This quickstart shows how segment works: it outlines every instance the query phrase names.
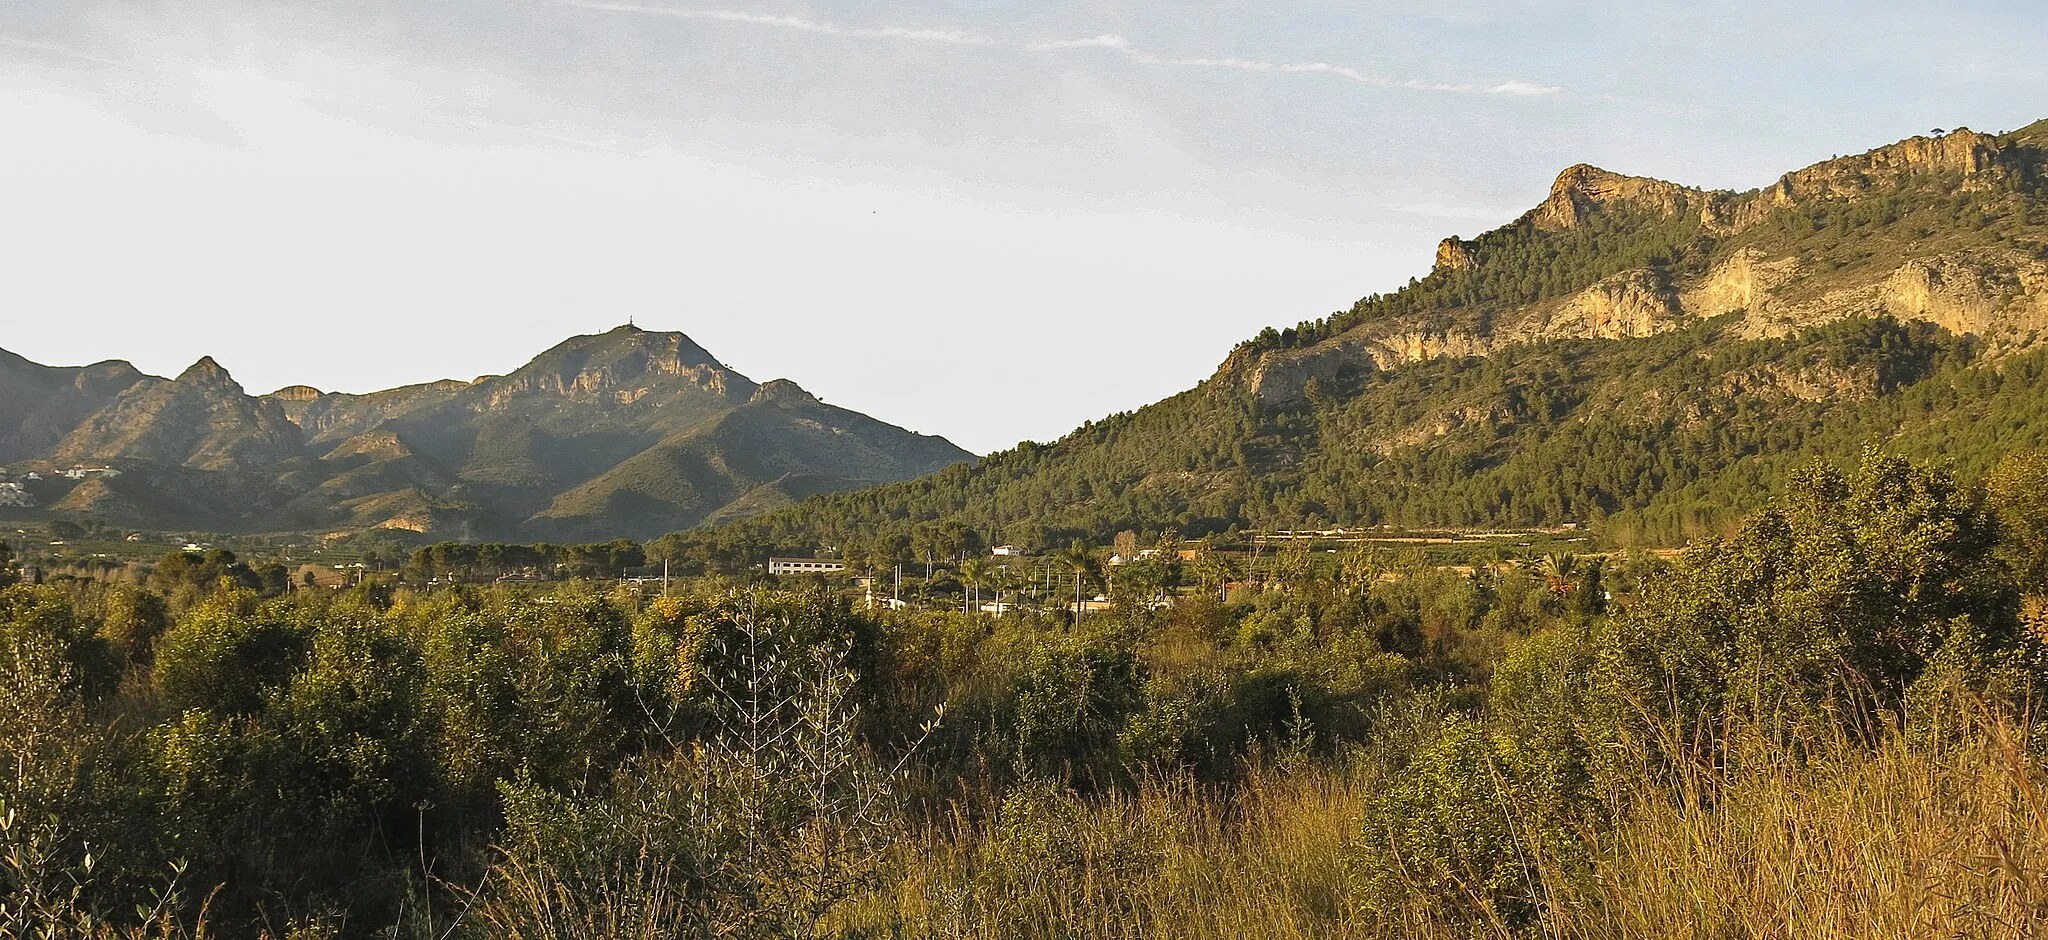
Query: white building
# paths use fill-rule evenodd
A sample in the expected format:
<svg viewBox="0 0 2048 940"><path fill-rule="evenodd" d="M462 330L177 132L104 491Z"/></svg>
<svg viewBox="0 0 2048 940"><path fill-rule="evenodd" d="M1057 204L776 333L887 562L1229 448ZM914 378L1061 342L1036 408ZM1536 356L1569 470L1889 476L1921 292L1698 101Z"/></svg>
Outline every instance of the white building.
<svg viewBox="0 0 2048 940"><path fill-rule="evenodd" d="M29 507L34 505L33 498L20 483L12 482L0 482L0 506L17 507Z"/></svg>
<svg viewBox="0 0 2048 940"><path fill-rule="evenodd" d="M991 551L991 555L999 557L1020 557L1026 554L1023 549L1012 545L1002 545L994 547Z"/></svg>
<svg viewBox="0 0 2048 940"><path fill-rule="evenodd" d="M844 571L846 567L843 561L835 559L805 558L783 558L771 557L767 564L767 569L770 574L836 573Z"/></svg>

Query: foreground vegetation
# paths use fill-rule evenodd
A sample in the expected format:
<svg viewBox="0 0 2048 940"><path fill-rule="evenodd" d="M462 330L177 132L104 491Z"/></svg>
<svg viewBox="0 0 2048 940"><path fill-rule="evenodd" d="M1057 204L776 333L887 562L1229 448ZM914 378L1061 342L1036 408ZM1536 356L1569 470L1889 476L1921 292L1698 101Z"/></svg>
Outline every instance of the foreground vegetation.
<svg viewBox="0 0 2048 940"><path fill-rule="evenodd" d="M0 589L0 936L953 937L1767 937L2028 936L2048 917L2048 807L2034 697L2048 666L2040 635L2048 590L2048 459L2015 458L1976 486L1872 452L1853 474L1812 466L1730 537L1700 542L1665 571L1554 564L1542 576L1517 568L1313 567L1225 601L1206 593L1099 613L856 612L828 591L765 591L702 578L659 597L576 584L537 594L498 590L294 592L267 599L230 575L209 591L77 582Z"/></svg>

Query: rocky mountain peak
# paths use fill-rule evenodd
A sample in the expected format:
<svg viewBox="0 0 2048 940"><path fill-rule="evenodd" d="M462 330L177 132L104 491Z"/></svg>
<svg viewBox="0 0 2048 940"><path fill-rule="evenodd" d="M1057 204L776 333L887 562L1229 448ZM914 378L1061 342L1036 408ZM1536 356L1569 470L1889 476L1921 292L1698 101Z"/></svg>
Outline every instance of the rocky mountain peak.
<svg viewBox="0 0 2048 940"><path fill-rule="evenodd" d="M1683 210L1700 191L1657 179L1623 175L1582 163L1565 169L1555 181L1548 197L1530 213L1537 229L1555 231L1575 228L1591 213L1605 207L1625 205L1648 209L1668 217Z"/></svg>
<svg viewBox="0 0 2048 940"><path fill-rule="evenodd" d="M802 388L796 383L787 379L774 379L760 386L752 396L751 401L758 402L779 402L812 403L817 401L816 397Z"/></svg>
<svg viewBox="0 0 2048 940"><path fill-rule="evenodd" d="M202 356L199 360L182 372L175 381L181 384L218 386L224 389L231 389L238 393L242 390L229 373L210 356Z"/></svg>

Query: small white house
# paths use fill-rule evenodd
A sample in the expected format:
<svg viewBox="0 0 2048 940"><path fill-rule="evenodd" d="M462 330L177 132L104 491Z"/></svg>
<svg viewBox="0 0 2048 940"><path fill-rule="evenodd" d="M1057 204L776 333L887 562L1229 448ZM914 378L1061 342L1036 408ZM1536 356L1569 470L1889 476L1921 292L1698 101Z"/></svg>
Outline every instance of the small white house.
<svg viewBox="0 0 2048 940"><path fill-rule="evenodd" d="M1006 544L997 546L991 549L991 555L997 557L1023 557L1026 553L1022 548L1015 546Z"/></svg>

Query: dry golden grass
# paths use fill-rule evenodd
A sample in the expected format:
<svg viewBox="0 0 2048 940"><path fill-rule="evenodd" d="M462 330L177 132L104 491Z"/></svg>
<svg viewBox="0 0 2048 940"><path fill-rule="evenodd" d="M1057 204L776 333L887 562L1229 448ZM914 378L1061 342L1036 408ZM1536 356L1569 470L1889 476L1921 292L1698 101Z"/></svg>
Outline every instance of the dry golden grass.
<svg viewBox="0 0 2048 940"><path fill-rule="evenodd" d="M1553 902L1523 936L1610 940L1657 938L1871 940L1926 937L2019 938L2048 935L2048 782L2035 759L1993 724L1935 748L1895 738L1873 751L1841 740L1802 760L1774 751L1735 770L1644 790L1621 801L1616 826L1593 837L1591 875L1552 875L1539 887ZM848 935L948 938L1292 938L1512 936L1500 924L1442 923L1438 911L1415 909L1395 923L1368 923L1346 902L1345 857L1372 785L1362 774L1306 767L1296 772L1262 772L1234 791L1163 785L1085 802L1063 798L1034 814L935 826L902 851L906 877L891 891L848 910L841 924Z"/></svg>
<svg viewBox="0 0 2048 940"><path fill-rule="evenodd" d="M1874 755L1843 748L1803 764L1783 757L1729 776L1709 806L1701 804L1699 787L1641 794L1626 807L1623 824L1600 840L1598 880L1561 894L1555 918L1558 935L1593 937L1734 938L1802 938L2027 937L2048 935L2048 815L2044 815L2042 774L2035 760L1993 727L1938 748L1910 747L1895 738Z"/></svg>
<svg viewBox="0 0 2048 940"><path fill-rule="evenodd" d="M1262 774L1234 794L1182 785L1155 785L1085 803L1061 798L1040 814L979 824L957 819L933 828L903 852L908 877L889 894L856 907L845 922L851 933L954 938L1060 937L1091 938L1183 937L1191 940L1352 936L1345 926L1343 847L1363 811L1363 791L1335 773Z"/></svg>

